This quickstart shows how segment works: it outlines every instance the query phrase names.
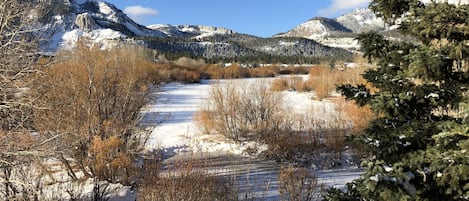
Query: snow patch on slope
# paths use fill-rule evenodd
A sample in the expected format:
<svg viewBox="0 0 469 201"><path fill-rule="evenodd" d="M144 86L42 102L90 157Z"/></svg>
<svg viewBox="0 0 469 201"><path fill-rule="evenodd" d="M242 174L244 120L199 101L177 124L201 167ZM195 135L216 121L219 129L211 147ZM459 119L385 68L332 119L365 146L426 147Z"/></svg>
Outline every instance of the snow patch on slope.
<svg viewBox="0 0 469 201"><path fill-rule="evenodd" d="M234 34L235 32L229 29L218 27L207 26L199 25L177 25L159 24L156 24L147 26L150 29L160 31L172 37L184 38L188 37L192 38L199 39L216 35L225 35Z"/></svg>
<svg viewBox="0 0 469 201"><path fill-rule="evenodd" d="M385 28L385 24L382 18L378 18L373 12L373 11L367 8L362 8L364 9L358 9L352 12L343 15L336 18L336 21L340 23L354 32L357 33L373 30L377 31L384 30Z"/></svg>
<svg viewBox="0 0 469 201"><path fill-rule="evenodd" d="M111 29L104 29L94 30L90 32L84 32L80 30L75 29L64 33L61 39L60 47L65 48L74 48L77 42L80 38L86 38L90 39L96 44L101 44L101 48L106 49L111 48L117 45L117 41L120 39L124 39L126 36L123 34L117 31L115 31Z"/></svg>
<svg viewBox="0 0 469 201"><path fill-rule="evenodd" d="M437 3L446 2L449 4L464 5L465 5L469 4L469 0L421 0L422 2L428 4L426 3L431 3L432 1L436 1Z"/></svg>
<svg viewBox="0 0 469 201"><path fill-rule="evenodd" d="M286 36L290 37L302 37L310 39L316 40L323 37L328 35L326 27L318 20L310 20L299 25L292 30L286 33L275 36L278 37Z"/></svg>

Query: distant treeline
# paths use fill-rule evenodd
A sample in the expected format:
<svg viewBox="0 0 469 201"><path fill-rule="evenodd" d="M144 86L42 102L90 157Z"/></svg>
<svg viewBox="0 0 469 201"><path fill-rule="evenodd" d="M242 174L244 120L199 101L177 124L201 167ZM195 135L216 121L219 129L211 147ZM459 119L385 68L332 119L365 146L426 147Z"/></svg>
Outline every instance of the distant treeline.
<svg viewBox="0 0 469 201"><path fill-rule="evenodd" d="M303 50L302 47L294 47L290 50L282 50L282 53L274 54L266 53L261 51L255 50L255 48L249 46L256 46L260 42L248 41L219 41L212 39L208 39L208 41L197 41L193 39L164 38L150 37L143 38L137 40L143 40L148 47L155 50L155 54L164 55L167 60L175 60L179 58L184 57L195 59L202 59L207 63L243 63L252 65L269 63L274 64L282 63L291 64L318 64L322 62L326 62L339 60L348 61L352 60L352 54L344 50L326 47L322 48L317 48L318 45L312 42L311 49ZM307 53L302 52L313 52L318 50L318 53L313 53L317 56L303 56ZM288 39L291 40L298 40L303 43L302 39ZM266 41L271 39L258 39ZM282 55L283 53L291 55Z"/></svg>

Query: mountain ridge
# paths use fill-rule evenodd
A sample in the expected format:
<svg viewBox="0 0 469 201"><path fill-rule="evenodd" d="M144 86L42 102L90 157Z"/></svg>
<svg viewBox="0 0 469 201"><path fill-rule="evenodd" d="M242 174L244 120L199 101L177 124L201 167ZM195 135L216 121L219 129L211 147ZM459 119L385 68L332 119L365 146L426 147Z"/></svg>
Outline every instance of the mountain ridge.
<svg viewBox="0 0 469 201"><path fill-rule="evenodd" d="M359 49L358 43L355 39L358 33L366 31L377 31L379 32L387 30L383 20L379 18L368 8L361 8L345 14L336 18L315 17L300 24L286 32L274 35L273 37L296 37L312 39L317 41L325 45L333 47L338 47L350 50L355 50Z"/></svg>
<svg viewBox="0 0 469 201"><path fill-rule="evenodd" d="M122 42L139 43L144 44L162 54L174 54L193 57L200 57L212 59L220 58L221 59L236 60L241 57L249 57L255 60L260 60L254 57L264 58L266 60L258 62L270 62L273 57L292 58L304 57L308 60L330 57L336 57L346 59L351 57L350 53L345 50L324 46L313 40L297 38L292 39L264 38L238 33L230 29L200 25L166 25L162 24L147 26L140 25L127 16L124 12L108 2L100 0L57 0L62 3L52 5L54 10L41 26L42 36L47 39L41 42L42 51L51 54L61 49L72 49L80 38L86 38L89 42L99 45L102 49L111 48Z"/></svg>

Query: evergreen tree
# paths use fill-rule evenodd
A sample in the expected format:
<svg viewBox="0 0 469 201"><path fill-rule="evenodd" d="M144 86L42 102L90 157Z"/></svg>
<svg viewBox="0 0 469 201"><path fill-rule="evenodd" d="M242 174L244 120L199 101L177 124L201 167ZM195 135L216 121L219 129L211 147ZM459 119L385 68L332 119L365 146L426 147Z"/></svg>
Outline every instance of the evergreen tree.
<svg viewBox="0 0 469 201"><path fill-rule="evenodd" d="M364 78L378 88L378 92L372 93L364 86L353 86L347 85L338 87L347 98L356 100L360 105L370 105L379 116L362 135L354 138L355 141L362 144L371 156L369 160L362 162L366 169L361 178L348 184L348 192L343 192L332 188L325 197L326 200L469 200L469 122L467 117L469 113L465 106L469 79L469 6L435 2L424 4L416 0L372 0L370 7L388 23L393 24L401 19L399 31L412 37L420 42L413 44L388 40L376 33L364 33L358 37L363 47L364 55L370 59L374 58L379 67L365 73Z"/></svg>

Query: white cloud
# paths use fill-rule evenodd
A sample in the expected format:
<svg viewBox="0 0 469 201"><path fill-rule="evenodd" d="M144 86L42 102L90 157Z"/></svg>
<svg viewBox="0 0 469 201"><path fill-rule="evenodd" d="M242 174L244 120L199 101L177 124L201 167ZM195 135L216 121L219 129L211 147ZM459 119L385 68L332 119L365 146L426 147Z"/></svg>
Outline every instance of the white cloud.
<svg viewBox="0 0 469 201"><path fill-rule="evenodd" d="M155 9L147 7L137 5L135 6L129 6L124 9L124 11L129 17L138 22L142 23L145 21L145 17L148 16L155 16L159 15L159 11Z"/></svg>
<svg viewBox="0 0 469 201"><path fill-rule="evenodd" d="M332 0L332 4L328 7L324 9L319 10L318 13L319 15L326 16L332 16L342 11L364 7L368 5L370 1L371 0Z"/></svg>

